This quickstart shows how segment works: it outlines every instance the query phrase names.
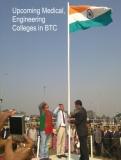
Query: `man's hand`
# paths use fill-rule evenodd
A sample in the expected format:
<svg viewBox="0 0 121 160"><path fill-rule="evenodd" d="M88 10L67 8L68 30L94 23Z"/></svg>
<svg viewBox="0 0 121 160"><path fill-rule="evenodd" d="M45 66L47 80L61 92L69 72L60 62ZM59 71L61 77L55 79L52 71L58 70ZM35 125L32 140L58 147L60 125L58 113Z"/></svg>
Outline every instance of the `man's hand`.
<svg viewBox="0 0 121 160"><path fill-rule="evenodd" d="M7 140L5 139L6 140L0 139L0 147L4 147L5 145Z"/></svg>
<svg viewBox="0 0 121 160"><path fill-rule="evenodd" d="M8 118L16 113L16 111L14 110L8 110L10 111L0 112L0 132L1 130Z"/></svg>
<svg viewBox="0 0 121 160"><path fill-rule="evenodd" d="M8 139L5 146L5 153L4 160L29 160L32 153L32 151L33 141L26 136L25 137L25 146L19 148L15 151L13 151L12 144L12 139L10 136Z"/></svg>
<svg viewBox="0 0 121 160"><path fill-rule="evenodd" d="M68 123L74 123L75 122L75 118L69 118L68 121Z"/></svg>

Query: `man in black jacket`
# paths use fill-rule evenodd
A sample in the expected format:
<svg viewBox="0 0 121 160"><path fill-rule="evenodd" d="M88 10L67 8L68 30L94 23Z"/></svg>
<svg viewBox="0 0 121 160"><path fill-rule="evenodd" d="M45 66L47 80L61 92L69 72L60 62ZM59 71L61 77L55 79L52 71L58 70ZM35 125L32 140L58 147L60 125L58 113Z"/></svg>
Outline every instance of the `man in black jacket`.
<svg viewBox="0 0 121 160"><path fill-rule="evenodd" d="M115 126L113 126L112 129L111 137L112 139L112 145L111 152L113 157L117 159L115 160L121 160L120 146L120 137L119 130L118 132Z"/></svg>
<svg viewBox="0 0 121 160"><path fill-rule="evenodd" d="M111 157L111 132L109 130L109 126L104 126L104 128L102 140L104 151L104 156L109 157Z"/></svg>
<svg viewBox="0 0 121 160"><path fill-rule="evenodd" d="M75 120L74 121L76 128L77 133L79 138L80 144L80 160L89 160L89 156L88 152L87 141L88 132L87 123L87 114L86 110L82 107L82 103L81 100L76 100L75 103L75 114L71 117Z"/></svg>

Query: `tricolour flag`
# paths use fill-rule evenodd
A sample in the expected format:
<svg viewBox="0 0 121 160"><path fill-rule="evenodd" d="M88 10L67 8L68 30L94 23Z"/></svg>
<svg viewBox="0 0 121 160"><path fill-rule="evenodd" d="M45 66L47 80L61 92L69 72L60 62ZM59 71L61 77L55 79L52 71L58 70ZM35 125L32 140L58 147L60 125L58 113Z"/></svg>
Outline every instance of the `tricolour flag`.
<svg viewBox="0 0 121 160"><path fill-rule="evenodd" d="M111 23L112 22L111 13L112 15L111 9L107 7L103 7L89 6L85 5L75 6L71 5L69 8L69 13L68 17L70 32L74 32L80 30L84 30L92 27L101 26L105 26Z"/></svg>

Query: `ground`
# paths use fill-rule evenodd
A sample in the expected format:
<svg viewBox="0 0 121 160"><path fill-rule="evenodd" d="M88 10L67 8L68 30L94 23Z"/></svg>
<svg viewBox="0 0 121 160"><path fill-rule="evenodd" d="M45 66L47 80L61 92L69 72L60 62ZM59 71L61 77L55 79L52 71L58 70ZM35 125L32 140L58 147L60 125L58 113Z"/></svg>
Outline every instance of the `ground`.
<svg viewBox="0 0 121 160"><path fill-rule="evenodd" d="M79 160L79 156L77 155L72 155L71 160ZM90 158L90 160L108 160L110 159L104 158ZM56 156L54 155L50 157L52 160L58 160ZM66 160L66 159L67 158L62 158L61 160ZM67 159L67 160L68 160L68 157Z"/></svg>

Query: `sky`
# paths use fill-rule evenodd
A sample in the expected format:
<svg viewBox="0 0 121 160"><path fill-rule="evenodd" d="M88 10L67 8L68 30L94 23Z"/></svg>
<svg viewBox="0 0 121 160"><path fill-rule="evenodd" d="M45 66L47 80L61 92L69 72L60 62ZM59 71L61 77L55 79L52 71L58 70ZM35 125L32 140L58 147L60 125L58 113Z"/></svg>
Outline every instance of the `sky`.
<svg viewBox="0 0 121 160"><path fill-rule="evenodd" d="M13 32L11 29L11 16L12 18L11 10L13 7L22 8L37 8L41 6L52 8L54 7L59 8L63 7L66 12L67 0L31 0L27 1L23 0L1 0L0 11L0 78L0 95L3 99L2 109L15 107L19 111L24 111L28 114L38 114L38 105L43 101L47 101L51 109L54 109L60 103L64 103L66 110L67 108L67 15L48 15L47 17L48 23L58 24L59 30L56 32L33 32L29 33L23 32ZM106 27L93 28L88 30L71 33L70 37L71 55L71 109L74 110L74 101L77 99L81 99L85 108L88 110L94 110L98 115L104 114L112 116L121 111L121 53L121 19L120 12L121 0L70 0L70 4L78 5L83 4L101 6L106 6L112 8L113 14L113 23Z"/></svg>

